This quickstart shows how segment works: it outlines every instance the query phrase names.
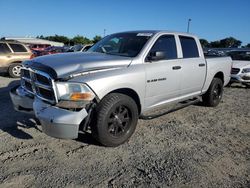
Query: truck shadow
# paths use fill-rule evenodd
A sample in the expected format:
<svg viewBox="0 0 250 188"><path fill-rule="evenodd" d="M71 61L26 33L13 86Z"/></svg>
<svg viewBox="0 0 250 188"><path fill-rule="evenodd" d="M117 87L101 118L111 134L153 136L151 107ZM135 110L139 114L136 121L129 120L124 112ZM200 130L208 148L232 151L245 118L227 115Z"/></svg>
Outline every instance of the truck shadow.
<svg viewBox="0 0 250 188"><path fill-rule="evenodd" d="M1 106L0 111L0 120L1 118L0 129L3 131L16 138L23 139L32 139L33 137L29 134L21 129L19 128L26 128L24 129L34 128L39 131L42 131L37 127L37 123L34 116L32 115L25 114L18 112L15 111L12 105L12 103L9 94L10 89L15 86L19 84L19 80L14 80L8 84L8 86L0 88L0 96L1 94L0 101Z"/></svg>
<svg viewBox="0 0 250 188"><path fill-rule="evenodd" d="M78 134L78 138L76 139L75 140L79 142L91 145L102 146L99 142L96 141L90 133L86 132L85 133L81 132Z"/></svg>

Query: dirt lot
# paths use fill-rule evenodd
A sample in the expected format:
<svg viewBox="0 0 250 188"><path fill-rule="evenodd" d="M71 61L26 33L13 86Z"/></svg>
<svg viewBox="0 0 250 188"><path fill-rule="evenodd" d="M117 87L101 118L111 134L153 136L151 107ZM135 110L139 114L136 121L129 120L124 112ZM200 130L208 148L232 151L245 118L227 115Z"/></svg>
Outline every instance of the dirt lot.
<svg viewBox="0 0 250 188"><path fill-rule="evenodd" d="M197 105L190 106L186 108L161 117L155 120L145 121L140 120L135 133L128 143L116 148L107 148L100 146L88 135L79 135L79 140L60 140L49 137L41 132L41 127L36 124L32 115L25 115L14 111L8 94L9 88L17 82L5 77L0 77L0 187L129 187L205 187L250 187L250 90L237 85L225 89L223 101L217 108L209 108Z"/></svg>

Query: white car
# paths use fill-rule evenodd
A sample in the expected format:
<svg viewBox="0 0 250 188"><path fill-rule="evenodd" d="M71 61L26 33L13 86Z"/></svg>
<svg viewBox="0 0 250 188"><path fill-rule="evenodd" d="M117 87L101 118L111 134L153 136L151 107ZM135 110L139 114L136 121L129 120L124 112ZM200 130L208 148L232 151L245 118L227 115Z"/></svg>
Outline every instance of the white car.
<svg viewBox="0 0 250 188"><path fill-rule="evenodd" d="M231 73L231 82L238 82L243 84L247 86L248 87L250 87L250 61L233 61L233 65Z"/></svg>

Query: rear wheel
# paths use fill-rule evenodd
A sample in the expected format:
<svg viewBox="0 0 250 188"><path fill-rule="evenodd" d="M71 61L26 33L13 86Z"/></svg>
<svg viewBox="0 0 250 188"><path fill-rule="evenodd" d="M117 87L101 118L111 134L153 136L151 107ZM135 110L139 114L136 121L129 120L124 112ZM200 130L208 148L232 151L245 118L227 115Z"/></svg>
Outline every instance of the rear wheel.
<svg viewBox="0 0 250 188"><path fill-rule="evenodd" d="M209 88L207 92L202 96L203 102L206 106L213 107L217 106L221 100L222 99L223 91L223 83L221 79L217 78L213 78L213 79Z"/></svg>
<svg viewBox="0 0 250 188"><path fill-rule="evenodd" d="M10 65L8 71L9 75L13 78L19 78L21 75L21 71L22 65L19 63L14 63Z"/></svg>
<svg viewBox="0 0 250 188"><path fill-rule="evenodd" d="M114 147L119 145L127 141L131 136L134 132L137 124L138 118L138 111L137 106L133 99L123 94L113 93L108 95L101 101L97 107L96 112L96 122L92 124L92 134L102 145Z"/></svg>

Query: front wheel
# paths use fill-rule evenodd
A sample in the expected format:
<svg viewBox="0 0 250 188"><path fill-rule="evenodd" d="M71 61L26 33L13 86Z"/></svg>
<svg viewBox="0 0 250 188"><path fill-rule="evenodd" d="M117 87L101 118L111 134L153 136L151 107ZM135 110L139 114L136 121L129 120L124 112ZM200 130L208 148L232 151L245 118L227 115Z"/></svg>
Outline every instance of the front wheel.
<svg viewBox="0 0 250 188"><path fill-rule="evenodd" d="M18 63L14 63L10 65L8 70L10 77L15 78L19 78L21 75L21 71L22 65Z"/></svg>
<svg viewBox="0 0 250 188"><path fill-rule="evenodd" d="M221 79L217 78L213 78L213 79L207 92L202 96L203 102L206 106L213 107L217 106L221 100L222 99L223 89L223 83Z"/></svg>
<svg viewBox="0 0 250 188"><path fill-rule="evenodd" d="M137 124L138 118L138 109L136 104L134 100L130 97L126 95L117 93L113 93L106 96L98 105L96 109L96 121L92 125L92 134L102 145L114 147L119 145L127 141L131 136L134 132Z"/></svg>

